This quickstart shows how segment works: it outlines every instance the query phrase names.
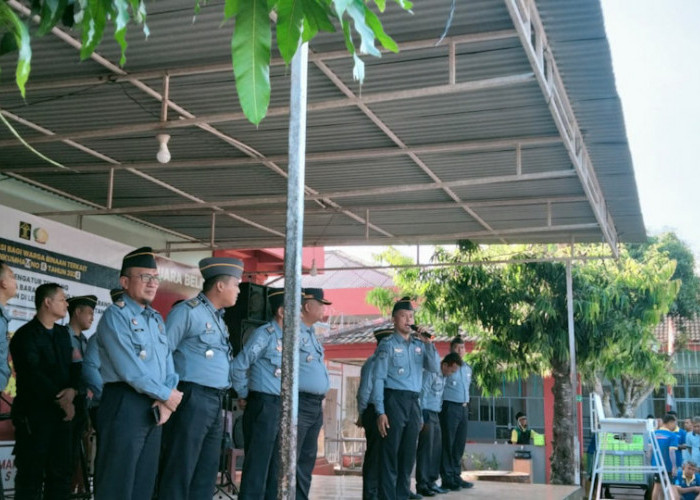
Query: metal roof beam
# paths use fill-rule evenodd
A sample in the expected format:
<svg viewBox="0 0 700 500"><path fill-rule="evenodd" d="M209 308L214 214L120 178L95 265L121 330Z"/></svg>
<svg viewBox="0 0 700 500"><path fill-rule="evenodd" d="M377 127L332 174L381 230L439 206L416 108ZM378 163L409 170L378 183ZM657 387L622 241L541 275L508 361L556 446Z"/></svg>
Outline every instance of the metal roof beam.
<svg viewBox="0 0 700 500"><path fill-rule="evenodd" d="M510 150L516 151L523 148L546 146L562 143L561 136L543 136L471 141L425 145L400 148L394 147L309 153L305 156L307 163L395 157L413 154L433 154L463 152L470 153ZM258 158L246 157L244 158L213 158L202 160L175 160L167 163L167 169L232 167L237 166L260 164L262 160ZM77 172L95 172L133 168L141 170L163 170L164 165L156 161L147 161L116 165L94 164L83 164L71 165L71 170ZM56 167L28 167L14 168L10 166L1 166L0 171L15 171L23 173L33 173L56 172ZM266 157L269 161L277 163L286 163L287 155L272 155ZM15 119L20 118L8 112L0 110L0 112L10 118Z"/></svg>
<svg viewBox="0 0 700 500"><path fill-rule="evenodd" d="M108 74L104 75L34 82L28 82L26 87L28 92L34 91L95 85L128 81L135 78L141 80L159 79L166 75L173 77L188 76L217 73L232 73L232 63L226 63L190 66L188 67L136 72L125 75ZM508 39L517 37L517 32L512 29L506 30L454 36L445 38L441 43L449 47L451 51L458 45ZM435 38L408 42L402 42L400 48L402 53L435 47L440 39ZM346 59L350 57L346 50L318 53L309 53L309 61ZM17 88L15 84L0 85L0 93L17 93ZM278 58L274 58L270 61L272 66L286 66L285 60ZM379 48L384 53L389 53L387 49Z"/></svg>
<svg viewBox="0 0 700 500"><path fill-rule="evenodd" d="M532 72L507 76L476 80L454 84L449 84L396 91L383 92L309 103L307 108L309 112L328 110L421 97L444 95L524 84L535 80ZM126 125L101 129L91 129L47 136L24 138L29 144L37 144L70 140L79 140L131 135L141 133L227 122L248 120L242 112L222 113L198 116L186 112L172 100L168 106L186 117L176 120ZM160 102L162 96L139 80L131 79L130 82ZM289 115L289 106L268 109L267 117ZM13 146L19 143L18 139L0 140L0 147Z"/></svg>
<svg viewBox="0 0 700 500"><path fill-rule="evenodd" d="M408 148L401 138L380 118L370 109L367 103L363 102L358 102L357 106L385 135L401 149L404 150ZM357 98L353 91L322 61L315 61L314 63L329 79L341 92L351 99ZM493 232L493 230L488 223L479 216L469 205L465 203L448 187L442 187L443 191L461 207L470 217L487 230ZM416 153L409 152L408 156L415 164L435 182L441 182L441 180ZM457 87L458 85L454 79L456 73L455 68L455 60L453 47L451 48L448 60L449 87Z"/></svg>
<svg viewBox="0 0 700 500"><path fill-rule="evenodd" d="M504 0L516 30L534 73L547 102L550 111L594 213L605 239L614 254L618 256L618 237L611 214L607 210L605 199L599 184L581 131L579 127L546 35L536 4L534 0Z"/></svg>
<svg viewBox="0 0 700 500"><path fill-rule="evenodd" d="M346 236L313 238L314 237L305 238L305 241L313 241L325 246L336 246L361 244L366 245L419 244L433 243L438 244L450 244L460 240L469 239L490 240L497 241L500 237L551 234L563 233L567 234L567 238L577 233L581 236L587 238L599 233L598 223L594 223L572 224L553 226L538 226L507 229L498 231L500 236L496 237L489 231L458 232L447 234L424 234L412 236L403 236L399 238L383 238L378 236L365 240L363 235L352 239ZM263 248L278 245L281 240L269 239L245 239L221 239L217 242L220 248ZM170 248L171 252L185 252L199 250L202 248L179 248ZM159 249L158 252L164 251Z"/></svg>
<svg viewBox="0 0 700 500"><path fill-rule="evenodd" d="M307 195L306 200L338 199L371 196L381 196L449 188L455 188L513 182L519 182L561 179L576 177L576 173L573 169L517 175L510 175L494 176L443 182L436 182L420 184L408 184L385 187L331 192ZM232 200L224 200L208 203L191 203L160 205L137 206L99 210L51 211L38 212L33 215L40 216L73 215L109 215L133 213L143 213L206 208L282 204L286 202L286 195L271 196L245 197Z"/></svg>
<svg viewBox="0 0 700 500"><path fill-rule="evenodd" d="M476 201L470 201L469 205L473 208L477 208L544 205L551 207L555 204L561 204L587 202L588 198L584 196L553 196L531 198ZM343 209L349 211L360 214L367 211L376 212L404 211L409 210L447 210L457 208L457 204L453 202L436 202L434 203L421 203L370 205L357 206L353 205L345 205ZM287 213L285 208L254 208L238 207L235 213L250 215L278 215ZM185 214L196 215L210 214L211 210L204 208L194 208L192 209L171 209L149 213L154 216L163 215L181 215ZM325 208L306 208L303 213L320 215L332 213L340 213L340 210L330 207Z"/></svg>

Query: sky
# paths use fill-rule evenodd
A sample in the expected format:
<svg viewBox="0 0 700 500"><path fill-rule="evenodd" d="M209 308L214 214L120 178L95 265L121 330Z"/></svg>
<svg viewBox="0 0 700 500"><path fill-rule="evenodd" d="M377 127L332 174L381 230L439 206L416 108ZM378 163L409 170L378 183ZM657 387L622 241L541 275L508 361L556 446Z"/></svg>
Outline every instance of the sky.
<svg viewBox="0 0 700 500"><path fill-rule="evenodd" d="M700 0L601 0L612 57L617 89L621 99L643 217L648 234L657 234L666 230L672 230L693 249L696 259L700 259L700 149L700 96Z"/></svg>

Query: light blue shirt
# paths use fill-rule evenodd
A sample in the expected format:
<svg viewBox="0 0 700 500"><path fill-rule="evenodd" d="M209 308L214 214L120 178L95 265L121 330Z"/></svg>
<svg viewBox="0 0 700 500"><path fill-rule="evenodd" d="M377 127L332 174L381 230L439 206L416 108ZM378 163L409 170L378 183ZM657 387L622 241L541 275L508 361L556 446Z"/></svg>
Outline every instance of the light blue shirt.
<svg viewBox="0 0 700 500"><path fill-rule="evenodd" d="M168 342L172 353L175 370L181 380L217 389L225 389L231 387L231 369L232 355L228 339L229 333L223 318L224 308L216 310L204 293L199 293L197 297L177 304L169 313L166 322Z"/></svg>
<svg viewBox="0 0 700 500"><path fill-rule="evenodd" d="M98 406L102 395L103 383L100 371L100 366L99 353L96 335L92 335L88 340L83 360L81 376L84 384L93 394L92 399L88 400L88 406L93 407Z"/></svg>
<svg viewBox="0 0 700 500"><path fill-rule="evenodd" d="M384 389L404 390L419 393L422 386L423 369L437 373L439 369L439 359L437 355L435 346L431 343L425 343L411 336L406 340L397 332L382 340L377 348L375 355L377 359L374 369L374 376L371 400L378 414L384 414Z"/></svg>
<svg viewBox="0 0 700 500"><path fill-rule="evenodd" d="M470 366L466 364L463 364L458 371L446 378L444 391L443 400L458 403L465 403L469 402L470 398L469 392L472 375L472 371Z"/></svg>
<svg viewBox="0 0 700 500"><path fill-rule="evenodd" d="M282 329L276 321L272 320L256 329L232 362L232 374L233 386L239 397L244 399L248 397L250 391L280 396L281 387Z"/></svg>
<svg viewBox="0 0 700 500"><path fill-rule="evenodd" d="M167 400L172 390L178 384L178 376L175 372L172 359L165 332L165 325L160 314L150 306L142 307L124 293L122 305L113 304L106 309L97 327L96 333L100 360L100 370L104 383L125 382L138 392L163 401Z"/></svg>
<svg viewBox="0 0 700 500"><path fill-rule="evenodd" d="M682 450L688 453L688 458L698 464L700 463L700 435L696 434L693 432L688 432L686 436L685 444L691 449L687 450ZM684 462L686 459L684 456Z"/></svg>
<svg viewBox="0 0 700 500"><path fill-rule="evenodd" d="M370 400L373 384L373 366L376 359L375 354L373 354L366 360L361 369L360 381L357 393L357 401L358 409L360 416L364 412L370 402Z"/></svg>
<svg viewBox="0 0 700 500"><path fill-rule="evenodd" d="M330 387L329 376L324 361L324 349L316 337L314 327L305 325L302 321L299 338L299 392L304 392L317 395L325 395Z"/></svg>
<svg viewBox="0 0 700 500"><path fill-rule="evenodd" d="M10 320L9 315L5 307L0 303L0 391L4 391L7 386L11 373L8 358L9 352L8 329L9 322Z"/></svg>
<svg viewBox="0 0 700 500"><path fill-rule="evenodd" d="M423 370L423 378L420 399L420 405L423 410L429 410L435 412L441 412L443 393L445 386L445 378L440 370L438 373ZM439 357L436 351L436 355L439 363Z"/></svg>

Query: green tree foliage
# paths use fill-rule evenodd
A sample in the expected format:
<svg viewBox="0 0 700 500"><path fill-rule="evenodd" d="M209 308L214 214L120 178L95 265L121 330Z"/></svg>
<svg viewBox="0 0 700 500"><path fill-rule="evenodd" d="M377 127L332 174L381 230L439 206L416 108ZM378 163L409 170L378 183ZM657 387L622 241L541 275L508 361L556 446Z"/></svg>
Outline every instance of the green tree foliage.
<svg viewBox="0 0 700 500"><path fill-rule="evenodd" d="M358 55L367 54L380 57L375 41L388 50L398 53L398 45L384 31L379 18L372 8L383 14L387 0L281 0L225 0L223 19L234 21L231 50L236 87L242 109L251 123L258 124L266 115L270 98L269 66L273 44L271 18L276 19L276 46L285 62L289 64L301 43L309 41L321 31L333 32L339 26L347 48L355 62L353 74L358 81L364 80L364 64ZM88 58L100 44L108 24L114 24L114 37L121 49L120 66L126 63L127 29L132 23L141 26L145 36L149 35L145 0L31 0L32 13L39 17L38 36L45 34L58 25L80 31L82 45L80 55L82 59ZM6 2L2 0L0 4L0 34L2 38L1 53L19 49L16 80L23 97L30 70L31 54L29 31ZM408 0L394 0L402 9L410 12L412 5ZM196 15L201 9L200 0L195 0L194 11ZM359 40L359 49L353 37L353 31Z"/></svg>
<svg viewBox="0 0 700 500"><path fill-rule="evenodd" d="M395 280L401 293L411 292L424 298L421 314L437 329L451 333L460 330L476 338L476 348L469 356L476 383L487 393L497 394L504 379L509 381L534 375L551 375L554 381L554 417L552 471L552 482L570 484L573 480L573 389L570 382L565 265L560 262L538 262L544 257L564 258L567 254L556 247L494 247L475 249L471 245L462 245L455 251L437 250L434 258L437 262L458 264L452 267L437 267L419 272L415 269L399 271ZM573 265L574 312L577 367L583 378L602 390L603 379L612 380L613 390L607 392L624 414L630 415L651 390L660 383L669 381L669 359L654 338L654 328L675 302L682 282L674 278L677 267L663 240L631 252L622 247L619 260L590 260ZM594 257L604 252L598 246L581 246L576 251ZM510 264L457 265L469 261L501 261L505 259L515 260Z"/></svg>

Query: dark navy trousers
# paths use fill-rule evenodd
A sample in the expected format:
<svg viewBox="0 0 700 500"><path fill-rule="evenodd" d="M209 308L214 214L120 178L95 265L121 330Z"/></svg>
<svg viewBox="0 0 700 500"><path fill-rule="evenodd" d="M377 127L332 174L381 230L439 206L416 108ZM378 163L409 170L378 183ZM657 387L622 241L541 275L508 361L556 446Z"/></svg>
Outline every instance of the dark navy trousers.
<svg viewBox="0 0 700 500"><path fill-rule="evenodd" d="M35 415L13 419L15 430L15 447L14 452L17 471L15 482L15 499L20 500L64 500L70 497L72 454L72 423L63 421L56 411L52 409L44 415ZM42 497L42 485L44 490Z"/></svg>
<svg viewBox="0 0 700 500"><path fill-rule="evenodd" d="M312 476L312 472L315 465L317 454L317 441L323 422L322 402L325 396L301 392L299 394L297 437L297 464L296 487L296 500L308 500Z"/></svg>
<svg viewBox="0 0 700 500"><path fill-rule="evenodd" d="M244 451L244 461L242 473L240 492L238 496L238 500L273 500L277 498L277 493L279 462L279 427L281 408L280 396L256 392L250 392L247 399L243 417Z"/></svg>
<svg viewBox="0 0 700 500"><path fill-rule="evenodd" d="M389 421L389 427L386 438L381 439L380 454L380 478L379 499L384 500L405 500L409 498L411 473L415 462L416 456L417 441L421 423L421 411L419 405L419 393L400 390L384 389L384 401L385 413Z"/></svg>
<svg viewBox="0 0 700 500"><path fill-rule="evenodd" d="M97 452L95 500L151 500L155 484L161 443L162 427L156 425L151 408L153 401L149 396L138 393L126 383L107 383L104 388L100 406L98 412L98 425L100 432L100 439Z"/></svg>
<svg viewBox="0 0 700 500"><path fill-rule="evenodd" d="M442 410L440 413L440 422L442 434L442 448L440 470L443 485L452 485L457 484L461 478L461 460L465 449L467 433L467 427L469 415L468 408L465 404L447 401L443 401Z"/></svg>
<svg viewBox="0 0 700 500"><path fill-rule="evenodd" d="M439 477L442 443L441 431L438 412L427 410L423 410L423 426L419 434L416 458L416 484L418 489L427 488L435 484Z"/></svg>
<svg viewBox="0 0 700 500"><path fill-rule="evenodd" d="M366 449L363 461L362 469L363 485L363 500L378 500L380 453L380 436L378 431L376 410L373 404L369 404L361 416L361 422L365 432L366 442Z"/></svg>
<svg viewBox="0 0 700 500"><path fill-rule="evenodd" d="M188 382L180 382L177 389L183 392L182 400L178 407L164 427L159 486L159 498L166 500L194 500L207 499L214 496L223 438L222 399L225 391Z"/></svg>

